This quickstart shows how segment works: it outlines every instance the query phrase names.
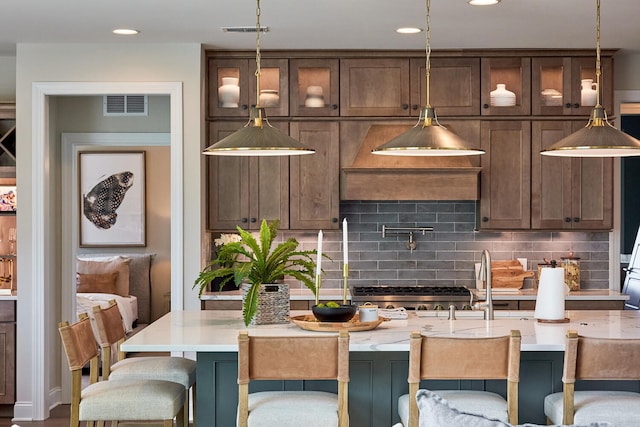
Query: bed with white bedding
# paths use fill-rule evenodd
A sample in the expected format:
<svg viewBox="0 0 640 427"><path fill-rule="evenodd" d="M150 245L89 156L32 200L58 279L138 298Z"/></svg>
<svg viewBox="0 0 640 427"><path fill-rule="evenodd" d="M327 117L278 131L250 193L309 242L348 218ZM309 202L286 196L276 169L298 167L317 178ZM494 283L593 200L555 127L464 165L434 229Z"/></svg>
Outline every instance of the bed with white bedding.
<svg viewBox="0 0 640 427"><path fill-rule="evenodd" d="M120 311L127 334L132 334L134 330L142 328L151 322L151 292L150 271L153 254L125 254L107 256L85 255L78 256L76 268L77 273L76 292L76 313L86 313L93 319L93 307L97 305L105 308L111 300L115 300Z"/></svg>

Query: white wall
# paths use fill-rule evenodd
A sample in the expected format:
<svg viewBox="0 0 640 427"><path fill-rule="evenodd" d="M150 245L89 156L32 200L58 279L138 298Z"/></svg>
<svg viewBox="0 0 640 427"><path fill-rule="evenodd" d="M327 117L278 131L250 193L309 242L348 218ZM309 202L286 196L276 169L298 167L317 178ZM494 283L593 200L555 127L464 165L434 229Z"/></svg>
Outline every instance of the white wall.
<svg viewBox="0 0 640 427"><path fill-rule="evenodd" d="M203 226L201 218L202 180L200 171L203 164L201 153L202 142L201 107L201 49L199 44L106 44L98 45L76 44L18 44L17 49L16 74L17 130L17 182L21 189L23 204L18 215L18 254L20 261L18 274L23 284L18 295L17 358L17 400L14 411L16 420L41 419L48 417L50 397L58 387L60 365L33 351L41 344L49 354L61 354L56 326L58 321L55 295L60 287L60 269L55 255L60 244L59 206L56 202L60 192L59 182L60 170L64 165L59 164L59 147L47 147L46 152L50 151L44 174L52 178L45 199L45 206L34 206L34 178L32 149L33 82L181 82L183 99L183 159L184 215L182 219L183 247L183 283L184 309L199 309L199 301L191 286L201 267ZM50 212L44 222L45 273L46 281L42 290L29 286L34 276L29 245L38 225L34 212ZM41 336L34 333L31 311L31 301L42 297L40 293L45 293L44 332ZM44 380L34 378L32 367L34 363L48 373ZM43 380L42 390L34 387ZM51 135L51 140L56 141L56 135Z"/></svg>
<svg viewBox="0 0 640 427"><path fill-rule="evenodd" d="M614 56L614 87L616 91L636 90L640 89L640 68L640 53L632 54L623 52Z"/></svg>
<svg viewBox="0 0 640 427"><path fill-rule="evenodd" d="M16 85L16 57L12 55L8 56L0 55L0 102L11 102L15 101Z"/></svg>

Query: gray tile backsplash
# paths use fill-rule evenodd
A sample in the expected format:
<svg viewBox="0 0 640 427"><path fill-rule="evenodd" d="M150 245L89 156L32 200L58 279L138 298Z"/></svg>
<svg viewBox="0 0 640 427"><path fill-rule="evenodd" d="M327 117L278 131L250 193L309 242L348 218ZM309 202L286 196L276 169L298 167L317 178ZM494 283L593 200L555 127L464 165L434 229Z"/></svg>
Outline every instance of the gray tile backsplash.
<svg viewBox="0 0 640 427"><path fill-rule="evenodd" d="M462 285L475 288L474 263L479 262L482 249L489 249L493 260L528 258L528 269L537 269L537 265L545 258L559 260L573 250L574 256L581 258L581 289L608 289L609 235L605 232L475 231L475 201L413 202L391 202L347 201L340 204L341 218L347 217L349 225L349 284L414 285L418 284L441 285ZM324 230L323 250L333 261L323 260L323 287L337 288L342 286L342 230ZM413 234L418 247L412 252L407 248L408 236L404 235L382 238L381 231L382 224L391 227L432 226L434 230L423 235L419 233ZM281 231L281 238L296 237L305 249L316 248L317 233ZM533 287L533 279L526 279L524 288Z"/></svg>

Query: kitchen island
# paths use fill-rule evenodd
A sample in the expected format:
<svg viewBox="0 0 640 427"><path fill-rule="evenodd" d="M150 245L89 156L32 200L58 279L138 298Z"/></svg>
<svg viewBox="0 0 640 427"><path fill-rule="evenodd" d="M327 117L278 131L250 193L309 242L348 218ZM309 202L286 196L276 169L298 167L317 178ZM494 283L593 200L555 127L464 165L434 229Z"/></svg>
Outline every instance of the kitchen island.
<svg viewBox="0 0 640 427"><path fill-rule="evenodd" d="M406 320L394 320L383 322L376 330L350 333L350 358L349 413L352 427L369 426L388 427L398 421L397 410L397 397L408 391L407 381L409 338L411 330L420 330L423 334L443 336L472 336L481 337L507 334L512 329L520 329L522 337L522 354L520 386L520 422L544 423L543 398L547 394L561 390L562 363L565 331L571 329L590 336L640 339L640 314L636 311L566 311L571 322L560 324L542 324L533 319L532 312L522 311L499 311L493 321L460 317L456 320L410 312ZM124 351L171 351L196 353L198 373L197 420L201 425L228 426L234 425L237 400L237 336L239 331L248 329L251 334L264 335L297 336L324 333L306 331L293 324L244 327L239 311L202 310L198 311L178 311L169 313L123 343ZM427 382L422 385L426 388L460 388L483 389L505 394L506 386L503 381L477 381ZM293 381L289 382L253 383L253 390L262 390L269 387L293 389L311 389L334 390L334 383ZM626 390L640 391L638 381L623 384ZM309 312L291 312L295 315Z"/></svg>

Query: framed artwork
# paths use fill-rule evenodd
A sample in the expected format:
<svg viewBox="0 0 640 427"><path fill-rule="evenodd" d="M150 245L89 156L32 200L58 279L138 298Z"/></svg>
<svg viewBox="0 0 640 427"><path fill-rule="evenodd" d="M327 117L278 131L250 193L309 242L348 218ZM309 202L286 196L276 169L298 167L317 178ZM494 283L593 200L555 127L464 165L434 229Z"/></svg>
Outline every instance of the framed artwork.
<svg viewBox="0 0 640 427"><path fill-rule="evenodd" d="M78 153L79 193L80 222L79 227L80 247L107 247L146 246L145 195L145 151L87 151Z"/></svg>
<svg viewBox="0 0 640 427"><path fill-rule="evenodd" d="M17 212L17 199L16 186L12 186L0 185L0 212Z"/></svg>

